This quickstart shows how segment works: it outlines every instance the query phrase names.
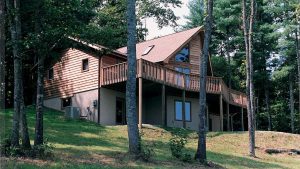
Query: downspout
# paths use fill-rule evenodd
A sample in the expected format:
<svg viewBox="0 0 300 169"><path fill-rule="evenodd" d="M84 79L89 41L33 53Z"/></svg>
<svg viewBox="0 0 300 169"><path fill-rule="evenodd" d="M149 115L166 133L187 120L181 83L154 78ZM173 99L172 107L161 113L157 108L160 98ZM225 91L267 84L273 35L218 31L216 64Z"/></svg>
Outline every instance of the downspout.
<svg viewBox="0 0 300 169"><path fill-rule="evenodd" d="M98 97L97 101L98 101L97 105L98 113L98 117L97 121L99 125L100 123L100 94L101 82L101 78L103 77L101 77L102 61L102 56L99 56L98 63Z"/></svg>

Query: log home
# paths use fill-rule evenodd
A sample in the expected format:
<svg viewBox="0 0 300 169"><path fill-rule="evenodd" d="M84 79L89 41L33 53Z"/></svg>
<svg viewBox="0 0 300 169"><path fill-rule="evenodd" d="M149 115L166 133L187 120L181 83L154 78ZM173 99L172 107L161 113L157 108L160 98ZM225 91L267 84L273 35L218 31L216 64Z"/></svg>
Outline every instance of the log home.
<svg viewBox="0 0 300 169"><path fill-rule="evenodd" d="M146 124L163 125L173 127L185 127L193 130L197 130L199 121L198 117L199 105L199 66L204 34L203 29L199 27L139 43L137 45L137 111L139 126L141 127L142 123ZM45 97L44 106L58 110L64 111L68 106L78 110L81 116L89 120L105 125L111 125L126 124L125 95L127 73L126 52L126 47L111 51L107 55L100 52L107 49L103 46L90 44L74 39L86 48L70 48L62 52L59 60L49 67L45 77ZM243 130L246 123L246 95L242 93L228 88L222 79L213 75L213 69L209 58L208 72L206 85L207 97L207 130L212 131L235 130Z"/></svg>

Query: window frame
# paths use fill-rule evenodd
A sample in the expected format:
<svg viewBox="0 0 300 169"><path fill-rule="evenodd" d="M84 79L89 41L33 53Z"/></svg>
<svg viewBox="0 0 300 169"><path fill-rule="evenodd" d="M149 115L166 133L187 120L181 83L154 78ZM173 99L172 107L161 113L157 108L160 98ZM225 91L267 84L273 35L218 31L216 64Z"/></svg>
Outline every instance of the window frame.
<svg viewBox="0 0 300 169"><path fill-rule="evenodd" d="M191 45L187 44L184 46L177 52L176 53L174 57L174 61L177 63L181 63L190 64L190 59L191 61L190 56L190 46ZM179 52L185 48L189 49L188 50L188 56L187 54L188 58L188 61L186 62L177 60L176 57Z"/></svg>
<svg viewBox="0 0 300 169"><path fill-rule="evenodd" d="M47 79L49 80L53 80L54 78L54 68L52 67L48 69L47 74ZM52 78L50 78L50 71L52 71Z"/></svg>
<svg viewBox="0 0 300 169"><path fill-rule="evenodd" d="M181 119L181 120L176 118L176 102L180 102L183 103L183 101L178 99L175 99L174 102L174 117L175 121L183 121L183 119ZM189 103L190 105L190 120L186 120L185 118L185 122L192 122L192 105L191 101L185 101L185 103ZM183 118L183 114L182 112L182 116Z"/></svg>
<svg viewBox="0 0 300 169"><path fill-rule="evenodd" d="M69 106L72 106L72 97L63 97L65 98L61 98L61 108L62 110L66 108L67 107L69 107L67 106L64 106L64 100L66 99L70 99L70 105Z"/></svg>
<svg viewBox="0 0 300 169"><path fill-rule="evenodd" d="M85 58L87 59L83 59L82 58L81 67L82 72L86 72L89 71L89 58ZM84 70L84 62L87 61L87 69Z"/></svg>

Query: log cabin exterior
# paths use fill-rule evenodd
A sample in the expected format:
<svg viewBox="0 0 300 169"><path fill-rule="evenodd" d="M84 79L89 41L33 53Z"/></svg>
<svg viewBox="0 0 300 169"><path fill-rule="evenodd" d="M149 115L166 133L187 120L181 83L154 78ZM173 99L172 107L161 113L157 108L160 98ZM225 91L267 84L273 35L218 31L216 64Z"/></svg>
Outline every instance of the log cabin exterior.
<svg viewBox="0 0 300 169"><path fill-rule="evenodd" d="M185 31L142 42L137 44L137 101L139 125L141 127L142 123L175 127L184 127L195 130L198 130L199 92L199 71L200 55L202 48L204 33L203 29L199 27ZM107 49L102 46L89 44L73 39L88 48L93 49L87 51L80 48L70 48L62 52L59 60L50 66L46 74L44 82L45 86L45 97L44 106L62 111L68 106L76 107L80 112L81 116L101 124L108 125L126 124L125 97L126 80L127 76L126 47L111 51L106 54L99 54L99 52ZM213 69L209 60L206 88L207 94L207 129L211 131L236 130L243 130L246 122L246 95L242 93L228 88L221 78L213 76Z"/></svg>

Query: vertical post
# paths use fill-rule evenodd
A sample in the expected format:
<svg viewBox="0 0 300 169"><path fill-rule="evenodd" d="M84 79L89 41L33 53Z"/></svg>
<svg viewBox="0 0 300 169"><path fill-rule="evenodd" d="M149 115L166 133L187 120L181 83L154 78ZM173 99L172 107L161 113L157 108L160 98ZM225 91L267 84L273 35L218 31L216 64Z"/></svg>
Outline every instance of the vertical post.
<svg viewBox="0 0 300 169"><path fill-rule="evenodd" d="M186 114L185 109L185 98L186 100L185 95L185 90L183 90L182 95L182 114L183 128L186 128L186 125L185 112Z"/></svg>
<svg viewBox="0 0 300 169"><path fill-rule="evenodd" d="M100 93L101 87L103 84L103 59L102 61L103 56L99 56L98 63L98 91L97 106L97 117L98 115L97 120L98 124L100 124L100 102L101 104L100 99Z"/></svg>
<svg viewBox="0 0 300 169"><path fill-rule="evenodd" d="M233 131L233 116L235 115L233 115L229 118L231 118L231 131Z"/></svg>
<svg viewBox="0 0 300 169"><path fill-rule="evenodd" d="M220 106L220 131L223 131L223 102L222 95L221 93L219 98Z"/></svg>
<svg viewBox="0 0 300 169"><path fill-rule="evenodd" d="M241 107L241 126L243 132L244 130L244 118L243 107Z"/></svg>
<svg viewBox="0 0 300 169"><path fill-rule="evenodd" d="M139 124L138 125L141 130L142 126L142 103L143 105L142 100L142 78L141 77L137 79L139 79L139 101L138 99L139 105Z"/></svg>
<svg viewBox="0 0 300 169"><path fill-rule="evenodd" d="M141 78L142 76L142 59L139 59L138 62L138 78Z"/></svg>
<svg viewBox="0 0 300 169"><path fill-rule="evenodd" d="M162 88L162 125L167 126L166 113L166 109L165 102L166 98L165 91L165 86L163 83Z"/></svg>
<svg viewBox="0 0 300 169"><path fill-rule="evenodd" d="M229 108L229 103L226 104L226 109L227 123L227 131L230 131L230 121Z"/></svg>
<svg viewBox="0 0 300 169"><path fill-rule="evenodd" d="M209 131L209 112L208 105L206 105L206 118L207 122L206 123L207 127L207 131Z"/></svg>

